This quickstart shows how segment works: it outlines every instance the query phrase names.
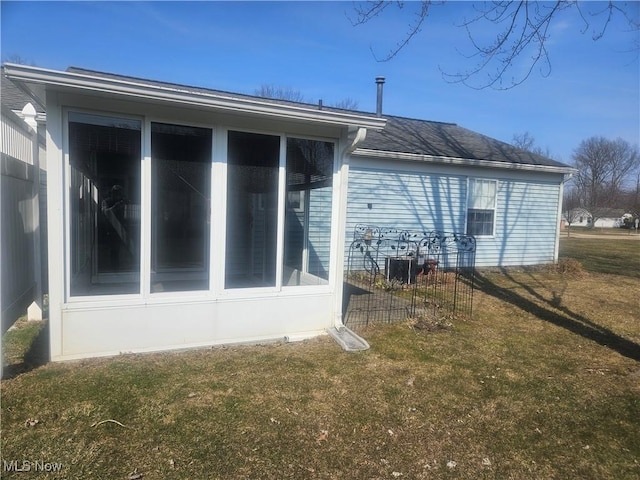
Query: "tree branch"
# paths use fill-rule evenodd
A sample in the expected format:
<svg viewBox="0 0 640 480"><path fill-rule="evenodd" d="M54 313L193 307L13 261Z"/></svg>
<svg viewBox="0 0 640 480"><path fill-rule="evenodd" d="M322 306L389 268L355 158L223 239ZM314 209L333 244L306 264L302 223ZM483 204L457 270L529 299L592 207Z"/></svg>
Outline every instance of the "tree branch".
<svg viewBox="0 0 640 480"><path fill-rule="evenodd" d="M593 28L592 38L595 42L604 36L617 14L622 15L629 26L629 31L638 31L640 23L632 7L625 6L609 0L604 8L591 12L585 11L578 0L557 0L551 3L531 0L510 1L504 0L495 0L482 3L474 3L473 7L476 13L470 20L465 19L458 26L464 28L474 52L470 55L460 54L469 59L477 59L477 64L463 72L451 73L439 68L444 79L451 83L460 83L475 89L493 88L498 89L509 89L521 84L529 78L537 67L544 78L551 74L552 67L547 47L551 25L562 11L575 9L584 26L580 30L584 35L600 18L604 19L600 28ZM372 55L379 61L389 61L395 57L419 34L425 23L432 5L445 3L423 0L401 41L383 57L378 57L371 47ZM388 7L395 4L400 10L405 6L404 2L393 2L378 0L354 7L357 17L352 25L362 25L381 15ZM479 41L475 31L486 31L488 24L502 27L491 42L484 44ZM516 70L516 74L507 79L509 72ZM478 78L486 72L486 77L478 83ZM640 49L640 43L636 39L635 50Z"/></svg>

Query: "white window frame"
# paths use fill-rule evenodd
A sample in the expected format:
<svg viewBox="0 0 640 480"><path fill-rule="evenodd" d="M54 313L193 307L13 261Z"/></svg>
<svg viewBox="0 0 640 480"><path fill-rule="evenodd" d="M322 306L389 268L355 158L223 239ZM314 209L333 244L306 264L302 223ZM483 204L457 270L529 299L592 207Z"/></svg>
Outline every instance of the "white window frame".
<svg viewBox="0 0 640 480"><path fill-rule="evenodd" d="M465 216L465 230L467 234L471 234L468 227L469 215L470 210L493 210L493 216L492 233L483 235L473 235L478 238L491 238L495 237L497 214L498 193L499 183L497 179L493 179L478 177L469 177L467 180L467 192ZM472 200L471 195L474 183L485 183L494 185L494 192L493 205L489 208L478 208L478 207L470 204Z"/></svg>
<svg viewBox="0 0 640 480"><path fill-rule="evenodd" d="M149 195L142 200L149 205L147 223L142 226L143 245L148 249L149 255L143 259L145 270L142 284L144 299L151 298L196 297L211 296L215 293L213 273L213 233L214 229L213 210L215 203L215 197L217 193L214 189L214 174L216 138L216 125L187 121L181 119L152 116L145 116L145 133L143 150L148 171L143 171L143 182ZM199 128L211 130L211 143L210 150L211 154L209 214L209 250L208 255L209 283L208 289L188 291L151 292L151 278L153 258L154 253L152 249L153 224L152 215L153 187L152 183L153 161L151 154L151 136L152 130L150 126L154 123Z"/></svg>
<svg viewBox="0 0 640 480"><path fill-rule="evenodd" d="M149 207L145 205L146 194L144 174L148 164L145 146L146 132L146 121L144 115L135 115L124 113L72 107L64 107L62 111L63 155L64 160L63 171L63 194L64 208L63 212L64 226L64 299L67 304L81 304L101 302L119 302L138 301L144 297L143 287L145 262L146 256L144 236L144 223L145 216L150 215ZM141 129L140 134L141 147L140 170L141 179L140 206L141 231L140 248L139 281L140 289L138 293L125 294L101 295L71 296L71 201L69 193L71 182L70 148L69 133L69 116L71 112L82 114L125 119L139 121Z"/></svg>
<svg viewBox="0 0 640 480"><path fill-rule="evenodd" d="M225 139L221 150L224 161L224 201L221 206L219 222L223 230L221 247L222 255L222 261L218 263L220 287L220 294L225 297L236 298L269 294L302 294L325 293L334 289L331 272L336 266L334 257L338 253L331 251L329 264L330 272L327 284L311 285L283 285L284 259L284 249L287 194L286 162L287 158L287 139L294 138L332 143L334 148L332 188L332 213L331 220L332 228L337 224L335 223L338 193L336 189L336 177L338 170L338 154L339 140L335 138L321 137L310 135L279 133L267 130L236 127L225 127L220 129L220 135ZM266 287L241 287L225 288L226 270L226 245L227 207L226 203L227 195L227 181L228 135L230 131L278 137L280 138L278 185L277 230L275 285ZM306 202L309 196L305 195Z"/></svg>
<svg viewBox="0 0 640 480"><path fill-rule="evenodd" d="M339 138L323 137L286 132L193 122L180 118L141 114L136 114L78 107L62 107L62 142L64 183L63 187L64 249L64 302L72 309L88 306L137 305L142 301L152 304L169 300L182 301L188 298L205 300L226 297L270 296L274 294L301 295L328 292L335 288L332 271L336 268L337 256L341 253L334 248L333 232L331 243L332 247L329 263L329 283L316 285L283 285L285 224L287 195L286 190L286 155L288 138L299 138L332 143L334 147L332 209L331 221L332 229L337 228L339 188ZM68 191L71 179L69 132L69 112L127 119L139 121L141 126L140 185L140 248L139 293L71 296L71 202ZM211 174L209 278L209 289L200 291L151 292L152 192L151 126L154 122L206 128L212 130L211 159L212 163ZM274 286L249 288L225 288L226 227L227 217L227 170L228 150L227 139L229 131L268 135L280 138L278 186L276 265L276 281ZM308 203L308 195L304 194L304 201Z"/></svg>

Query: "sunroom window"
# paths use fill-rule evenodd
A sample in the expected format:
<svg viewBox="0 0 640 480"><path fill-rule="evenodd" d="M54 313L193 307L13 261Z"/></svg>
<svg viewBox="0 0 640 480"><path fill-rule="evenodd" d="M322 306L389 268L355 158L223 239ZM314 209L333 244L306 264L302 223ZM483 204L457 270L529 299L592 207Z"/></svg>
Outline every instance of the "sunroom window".
<svg viewBox="0 0 640 480"><path fill-rule="evenodd" d="M323 285L328 283L329 273L333 193L334 143L309 139L287 138L285 146L281 144L281 137L259 134L232 131L228 132L226 253L225 289L282 286ZM284 212L282 259L278 258L278 230ZM282 263L282 277L276 278L278 261ZM284 198L284 205L279 203L279 198ZM279 176L284 169L285 175Z"/></svg>
<svg viewBox="0 0 640 480"><path fill-rule="evenodd" d="M198 290L207 290L209 286L210 212L211 190L210 186L212 134L210 129L159 123L151 123L152 192L151 292Z"/></svg>
<svg viewBox="0 0 640 480"><path fill-rule="evenodd" d="M223 232L225 258L223 284L225 289L272 288L329 284L335 146L334 142L228 130L225 192L212 192L213 129L160 122L150 122L148 135L142 135L143 121L132 118L69 111L68 116L68 258L68 293L70 297L194 291L210 291L213 283L210 265L216 265L214 250L223 246L212 242L211 232ZM221 194L226 196L226 211L214 218L226 218L226 224L212 225L212 208L218 208ZM143 186L150 204L141 206ZM144 160L142 151L150 153ZM143 138L151 142L143 145Z"/></svg>
<svg viewBox="0 0 640 480"><path fill-rule="evenodd" d="M280 137L269 135L230 131L228 135L226 251L225 288L272 287L276 284L279 167L280 149Z"/></svg>
<svg viewBox="0 0 640 480"><path fill-rule="evenodd" d="M492 236L494 233L494 228L496 201L497 181L493 180L479 179L469 179L468 188L468 202L467 221L467 234L477 236Z"/></svg>
<svg viewBox="0 0 640 480"><path fill-rule="evenodd" d="M332 203L332 184L334 160L334 143L328 142L295 138L288 138L287 143L287 200L285 226L283 285L309 285L326 284L328 280L331 233Z"/></svg>
<svg viewBox="0 0 640 480"><path fill-rule="evenodd" d="M141 160L141 121L133 119L69 112L69 189L68 193L70 221L69 241L70 249L70 295L75 296L140 293L140 210Z"/></svg>

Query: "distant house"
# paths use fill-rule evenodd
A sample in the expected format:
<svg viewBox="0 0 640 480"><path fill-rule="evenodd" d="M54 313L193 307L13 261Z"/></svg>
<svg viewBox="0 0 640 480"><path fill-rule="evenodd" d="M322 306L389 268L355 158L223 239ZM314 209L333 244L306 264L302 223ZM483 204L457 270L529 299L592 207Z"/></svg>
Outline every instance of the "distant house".
<svg viewBox="0 0 640 480"><path fill-rule="evenodd" d="M48 192L49 312L51 358L56 360L279 338L302 339L341 326L345 247L356 224L362 223L420 231L449 230L476 236L478 265L522 265L555 262L557 257L563 184L572 168L454 125L262 98L74 68L62 71L6 64L3 73L46 110Z"/></svg>
<svg viewBox="0 0 640 480"><path fill-rule="evenodd" d="M621 228L624 224L624 219L627 217L631 217L633 216L622 209L606 209L600 210L596 216L595 224L593 221L594 215L586 209L578 208L571 211L572 220L571 225L573 227L585 227L608 228ZM568 223L565 215L563 213L563 220Z"/></svg>

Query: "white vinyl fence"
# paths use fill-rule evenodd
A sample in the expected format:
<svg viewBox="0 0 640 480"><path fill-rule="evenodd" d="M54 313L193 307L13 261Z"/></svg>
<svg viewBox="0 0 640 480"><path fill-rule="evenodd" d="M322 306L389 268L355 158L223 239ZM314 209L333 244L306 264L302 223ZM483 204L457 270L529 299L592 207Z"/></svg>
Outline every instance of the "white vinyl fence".
<svg viewBox="0 0 640 480"><path fill-rule="evenodd" d="M42 281L40 199L41 178L39 160L39 144L34 110L30 105L23 110L26 115L26 122L3 104L1 114L1 138L0 151L1 159L0 208L1 212L0 233L1 242L0 261L1 276L0 285L1 295L0 299L2 328L2 334L13 324L18 317L28 312L30 319L41 319L43 298Z"/></svg>

